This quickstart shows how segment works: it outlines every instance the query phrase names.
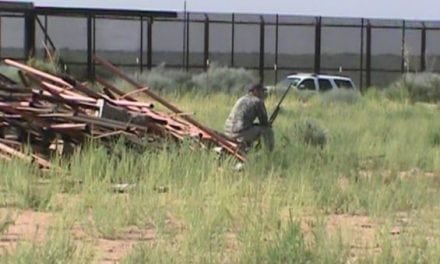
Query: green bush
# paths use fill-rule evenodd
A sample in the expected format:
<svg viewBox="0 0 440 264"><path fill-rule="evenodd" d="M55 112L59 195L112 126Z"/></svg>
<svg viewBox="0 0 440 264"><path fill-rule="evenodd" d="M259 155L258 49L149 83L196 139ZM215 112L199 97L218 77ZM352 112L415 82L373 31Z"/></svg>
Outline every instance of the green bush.
<svg viewBox="0 0 440 264"><path fill-rule="evenodd" d="M11 79L17 82L20 82L20 79L18 74L18 70L15 68L9 66L3 65L1 65L0 68L0 72L4 75L10 79Z"/></svg>
<svg viewBox="0 0 440 264"><path fill-rule="evenodd" d="M334 90L323 93L321 93L321 98L323 103L340 103L353 104L357 103L360 99L360 93L356 91L352 90L344 89L337 89L339 90Z"/></svg>
<svg viewBox="0 0 440 264"><path fill-rule="evenodd" d="M328 140L328 134L327 130L320 125L317 121L309 119L311 120L304 120L300 121L294 125L292 131L294 139L300 142L314 146L318 146L322 148L325 146Z"/></svg>
<svg viewBox="0 0 440 264"><path fill-rule="evenodd" d="M193 76L192 80L195 85L197 90L211 92L219 92L221 91L231 93L241 93L245 92L249 84L255 82L256 80L255 76L249 71L242 68L234 68L222 67L212 64L208 70L209 71Z"/></svg>
<svg viewBox="0 0 440 264"><path fill-rule="evenodd" d="M301 91L295 89L291 89L293 90L291 91L293 95L298 101L303 102L307 102L311 100L317 93L318 92L312 91L307 90Z"/></svg>
<svg viewBox="0 0 440 264"><path fill-rule="evenodd" d="M191 79L192 77L190 73L180 70L173 70L165 68L165 64L161 64L150 71L146 71L141 73L136 73L134 76L139 83L144 84L150 87L156 91L163 91L165 90L170 91L174 91L177 89L189 89L193 87L193 84Z"/></svg>
<svg viewBox="0 0 440 264"><path fill-rule="evenodd" d="M391 99L401 101L406 99L412 102L440 102L440 75L432 73L418 73L416 74L410 73L402 76L399 80L394 83L387 89L384 92L387 97Z"/></svg>
<svg viewBox="0 0 440 264"><path fill-rule="evenodd" d="M32 58L27 61L27 64L42 71L47 72L53 74L57 74L62 72L62 68L60 66L59 62L59 58L58 56L54 56L52 60L42 60L40 59Z"/></svg>
<svg viewBox="0 0 440 264"><path fill-rule="evenodd" d="M171 70L166 68L164 64L163 64L149 71L146 71L142 73L137 73L133 76L139 83L144 84L150 87L155 91L165 91L170 92L186 90L187 91L193 90L199 92L216 92L239 93L243 93L249 84L255 82L256 79L251 72L241 68L232 68L215 66L215 64L211 65L208 71L200 73L192 73L179 70ZM121 83L117 82L117 87L124 87Z"/></svg>

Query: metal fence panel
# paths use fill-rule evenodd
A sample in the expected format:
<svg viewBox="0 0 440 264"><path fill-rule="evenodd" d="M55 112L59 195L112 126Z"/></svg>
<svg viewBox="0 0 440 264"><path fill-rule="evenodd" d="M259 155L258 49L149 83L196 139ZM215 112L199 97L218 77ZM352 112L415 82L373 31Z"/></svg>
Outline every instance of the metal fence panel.
<svg viewBox="0 0 440 264"><path fill-rule="evenodd" d="M440 30L427 30L426 51L426 70L429 71L440 71Z"/></svg>
<svg viewBox="0 0 440 264"><path fill-rule="evenodd" d="M0 38L1 56L4 58L8 57L17 58L23 59L25 57L24 46L24 40L23 42L24 34L24 17L1 17L1 24L0 28L2 33Z"/></svg>
<svg viewBox="0 0 440 264"><path fill-rule="evenodd" d="M204 16L195 17L192 14L190 17L190 22L188 23L189 33L188 37L189 39L189 67L199 68L203 68L204 63L204 59L203 55L204 51L204 22L203 24ZM198 21L191 22L192 19L198 19Z"/></svg>
<svg viewBox="0 0 440 264"><path fill-rule="evenodd" d="M44 49L54 46L71 71L86 76L93 76L94 67L91 63L91 56L96 53L109 59L116 64L125 68L137 71L164 64L168 67L184 69L191 72L199 72L207 69L210 64L215 63L223 66L244 67L253 71L264 80L266 84L273 84L293 72L322 72L348 75L361 87L369 84L385 87L405 72L440 71L440 22L341 18L330 18L278 15L232 14L178 13L177 18L148 18L136 13L129 16L82 14L77 15L46 13L39 14L35 27L23 13L11 13L0 12L0 56L23 59L31 53L39 58L44 57Z"/></svg>
<svg viewBox="0 0 440 264"><path fill-rule="evenodd" d="M214 22L210 24L210 32L209 39L210 55L209 57L211 62L220 65L225 66L229 66L231 62L231 57L232 39L231 35L232 33L232 29L231 24L222 23L222 24Z"/></svg>
<svg viewBox="0 0 440 264"><path fill-rule="evenodd" d="M153 24L153 36L152 41L153 51L154 51L152 60L154 65L159 65L163 63L169 66L179 67L183 67L183 63L184 59L183 55L184 43L184 37L183 33L184 27L184 23L179 21L162 21L156 20Z"/></svg>
<svg viewBox="0 0 440 264"><path fill-rule="evenodd" d="M303 71L307 69L313 69L314 40L314 26L280 26L279 31L279 69L287 69Z"/></svg>

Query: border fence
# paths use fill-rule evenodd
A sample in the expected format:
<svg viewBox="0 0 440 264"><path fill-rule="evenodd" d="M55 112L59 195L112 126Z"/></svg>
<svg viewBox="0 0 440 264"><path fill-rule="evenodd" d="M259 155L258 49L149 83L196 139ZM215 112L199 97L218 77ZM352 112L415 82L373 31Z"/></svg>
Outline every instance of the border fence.
<svg viewBox="0 0 440 264"><path fill-rule="evenodd" d="M125 10L40 7L34 7L32 3L0 2L0 58L12 58L20 60L46 56L46 50L56 51L68 71L85 78L93 79L97 68L92 59L94 54L104 56L120 67L137 71L144 71L163 64L167 67L189 71L205 71L214 64L232 67L242 67L256 72L262 81L268 84L274 84L291 72L307 72L349 75L361 89L372 86L385 86L406 72L440 71L440 22L430 21L420 21L314 17L282 15L227 14Z"/></svg>

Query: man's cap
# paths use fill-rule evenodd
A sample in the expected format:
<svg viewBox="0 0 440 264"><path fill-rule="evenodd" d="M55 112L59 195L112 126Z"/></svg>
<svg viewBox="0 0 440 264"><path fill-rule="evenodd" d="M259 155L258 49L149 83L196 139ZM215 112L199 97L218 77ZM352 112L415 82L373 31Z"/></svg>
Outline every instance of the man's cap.
<svg viewBox="0 0 440 264"><path fill-rule="evenodd" d="M256 83L258 84L253 84L249 86L248 91L252 91L259 90L264 91L268 90L260 83Z"/></svg>

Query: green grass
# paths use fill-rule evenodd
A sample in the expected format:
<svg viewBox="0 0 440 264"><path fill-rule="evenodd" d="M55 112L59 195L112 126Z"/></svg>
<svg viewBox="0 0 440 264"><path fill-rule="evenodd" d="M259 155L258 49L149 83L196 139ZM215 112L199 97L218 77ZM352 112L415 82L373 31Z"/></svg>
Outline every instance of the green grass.
<svg viewBox="0 0 440 264"><path fill-rule="evenodd" d="M439 259L439 236L440 164L438 109L419 104L388 100L375 90L353 100L350 94L342 100L315 96L304 102L294 94L289 94L274 125L277 140L275 152L268 154L251 152L244 171L238 173L232 169L235 161L231 159L219 161L213 152L191 149L188 143L178 147L170 143L159 150L148 150L141 154L118 145L110 152L96 144L92 144L73 156L70 160L61 162L66 173L51 172L42 176L35 168L18 161L0 163L3 207L16 207L53 212L61 215L61 220L53 224L56 229L68 230L76 222L90 237L114 240L124 238L130 228L155 231L152 241L140 241L121 261L125 263L349 263L402 263L406 262L437 263ZM20 244L16 251L8 253L5 263L25 262L30 259L51 264L53 259L75 263L100 260L91 245L83 245L68 235L56 232L48 234L47 241L41 245ZM169 93L166 97L185 111L194 112L194 118L215 129L221 130L225 119L237 97L221 93L208 95L193 92L181 94ZM374 223L376 251L365 249L353 253L352 242L343 230L330 231L328 227L331 216L340 215L369 217ZM325 130L326 142L321 148L299 138L295 126L306 120L312 120L317 124L317 130L301 132L305 134ZM118 183L135 184L127 193L116 193L111 186ZM278 98L270 96L267 103L269 112L275 107ZM396 225L400 225L402 232L398 236L391 235L390 230ZM401 224L401 213L406 215L405 226Z"/></svg>

